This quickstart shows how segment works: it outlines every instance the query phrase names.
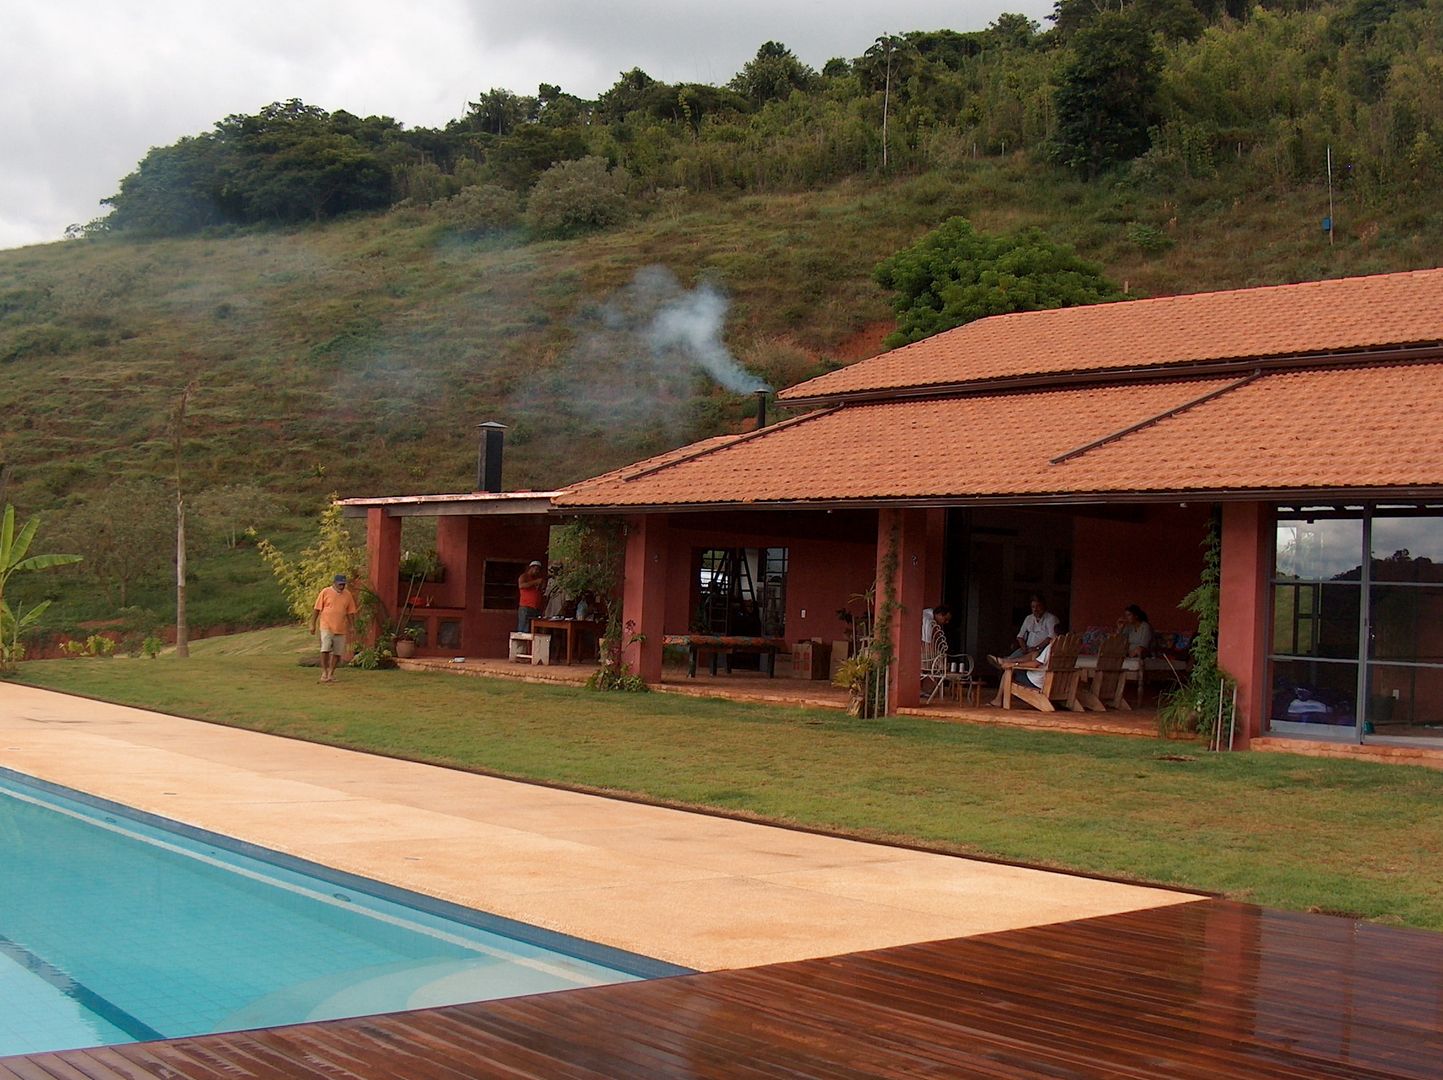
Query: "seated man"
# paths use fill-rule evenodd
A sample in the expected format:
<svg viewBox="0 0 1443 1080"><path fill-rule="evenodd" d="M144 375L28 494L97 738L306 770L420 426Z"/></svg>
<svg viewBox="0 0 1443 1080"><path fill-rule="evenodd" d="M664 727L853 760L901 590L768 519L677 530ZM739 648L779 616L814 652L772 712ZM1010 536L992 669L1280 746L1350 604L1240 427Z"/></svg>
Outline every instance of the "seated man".
<svg viewBox="0 0 1443 1080"><path fill-rule="evenodd" d="M950 635L947 628L952 620L952 610L947 604L940 604L923 610L922 619L922 640L924 651L931 650L936 628L941 628L944 636L948 638L950 647Z"/></svg>
<svg viewBox="0 0 1443 1080"><path fill-rule="evenodd" d="M1030 598L1030 614L1024 619L1014 643L1015 647L1005 659L1016 660L1035 655L1059 633L1058 616L1047 611L1044 599L1040 594L1033 594ZM1001 667L1006 666L996 655L989 655L988 659L994 666Z"/></svg>
<svg viewBox="0 0 1443 1080"><path fill-rule="evenodd" d="M1035 655L1028 654L1020 658L1010 657L996 662L1004 669L1023 669L1019 677L1024 680L1035 689L1042 690L1044 683L1043 670L1046 666L1055 638L1054 634ZM993 707L1002 707L1002 689L999 684L998 691L990 703Z"/></svg>

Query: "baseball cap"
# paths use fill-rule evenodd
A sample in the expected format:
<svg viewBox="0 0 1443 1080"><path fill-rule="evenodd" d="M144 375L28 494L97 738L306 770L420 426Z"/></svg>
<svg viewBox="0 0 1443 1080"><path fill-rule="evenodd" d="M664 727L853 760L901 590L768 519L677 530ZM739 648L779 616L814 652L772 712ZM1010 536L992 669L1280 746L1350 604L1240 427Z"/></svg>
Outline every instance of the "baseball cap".
<svg viewBox="0 0 1443 1080"><path fill-rule="evenodd" d="M532 560L529 564L529 566L543 566L544 564L539 560Z"/></svg>
<svg viewBox="0 0 1443 1080"><path fill-rule="evenodd" d="M333 584L346 584L348 580L346 574L336 574L333 579Z"/></svg>

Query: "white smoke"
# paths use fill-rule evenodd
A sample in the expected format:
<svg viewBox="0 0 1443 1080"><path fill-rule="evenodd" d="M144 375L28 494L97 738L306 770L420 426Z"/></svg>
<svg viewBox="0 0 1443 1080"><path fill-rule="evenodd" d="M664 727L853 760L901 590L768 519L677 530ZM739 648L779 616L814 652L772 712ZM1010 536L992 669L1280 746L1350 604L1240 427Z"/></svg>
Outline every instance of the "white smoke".
<svg viewBox="0 0 1443 1080"><path fill-rule="evenodd" d="M509 410L526 424L563 425L578 444L594 438L641 456L722 430L724 409L715 399L715 386L740 395L768 388L740 364L722 341L729 302L721 290L707 282L687 290L667 268L651 265L636 273L631 281L599 303L583 306L577 316L574 344L553 362L531 371L510 399Z"/></svg>
<svg viewBox="0 0 1443 1080"><path fill-rule="evenodd" d="M735 393L744 394L770 389L765 383L744 369L723 343L722 336L729 301L713 284L704 281L688 292L667 269L653 266L638 272L631 289L661 299L642 332L654 355L660 358L674 357L692 363L706 372L719 384Z"/></svg>

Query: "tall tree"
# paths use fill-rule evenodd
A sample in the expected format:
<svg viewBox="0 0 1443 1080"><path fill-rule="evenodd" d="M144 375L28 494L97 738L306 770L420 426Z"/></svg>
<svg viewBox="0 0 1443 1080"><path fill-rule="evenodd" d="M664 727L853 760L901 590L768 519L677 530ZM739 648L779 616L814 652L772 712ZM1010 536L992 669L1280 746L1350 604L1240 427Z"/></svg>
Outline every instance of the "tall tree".
<svg viewBox="0 0 1443 1080"><path fill-rule="evenodd" d="M797 58L793 52L780 42L768 41L760 47L755 55L730 82L727 86L758 106L774 100L784 100L795 90L805 91L815 84L817 77L816 72Z"/></svg>
<svg viewBox="0 0 1443 1080"><path fill-rule="evenodd" d="M1157 99L1162 60L1148 27L1130 12L1106 12L1094 18L1074 36L1069 60L1056 93L1057 128L1053 151L1056 161L1088 178L1144 153L1149 147L1149 127L1157 121Z"/></svg>

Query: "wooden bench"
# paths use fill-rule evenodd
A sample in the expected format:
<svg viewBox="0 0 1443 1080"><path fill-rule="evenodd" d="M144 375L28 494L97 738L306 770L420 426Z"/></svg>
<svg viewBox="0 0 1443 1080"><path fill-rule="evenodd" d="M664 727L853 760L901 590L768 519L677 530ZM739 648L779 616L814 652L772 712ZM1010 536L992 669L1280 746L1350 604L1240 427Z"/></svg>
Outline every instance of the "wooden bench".
<svg viewBox="0 0 1443 1080"><path fill-rule="evenodd" d="M710 671L714 677L718 672L718 660L723 660L727 674L731 674L730 656L737 654L759 654L763 659L765 670L769 677L774 677L776 656L778 652L791 650L788 641L783 638L695 634L665 635L664 646L679 646L688 648L689 659L688 676L695 677L699 654L710 653Z"/></svg>

